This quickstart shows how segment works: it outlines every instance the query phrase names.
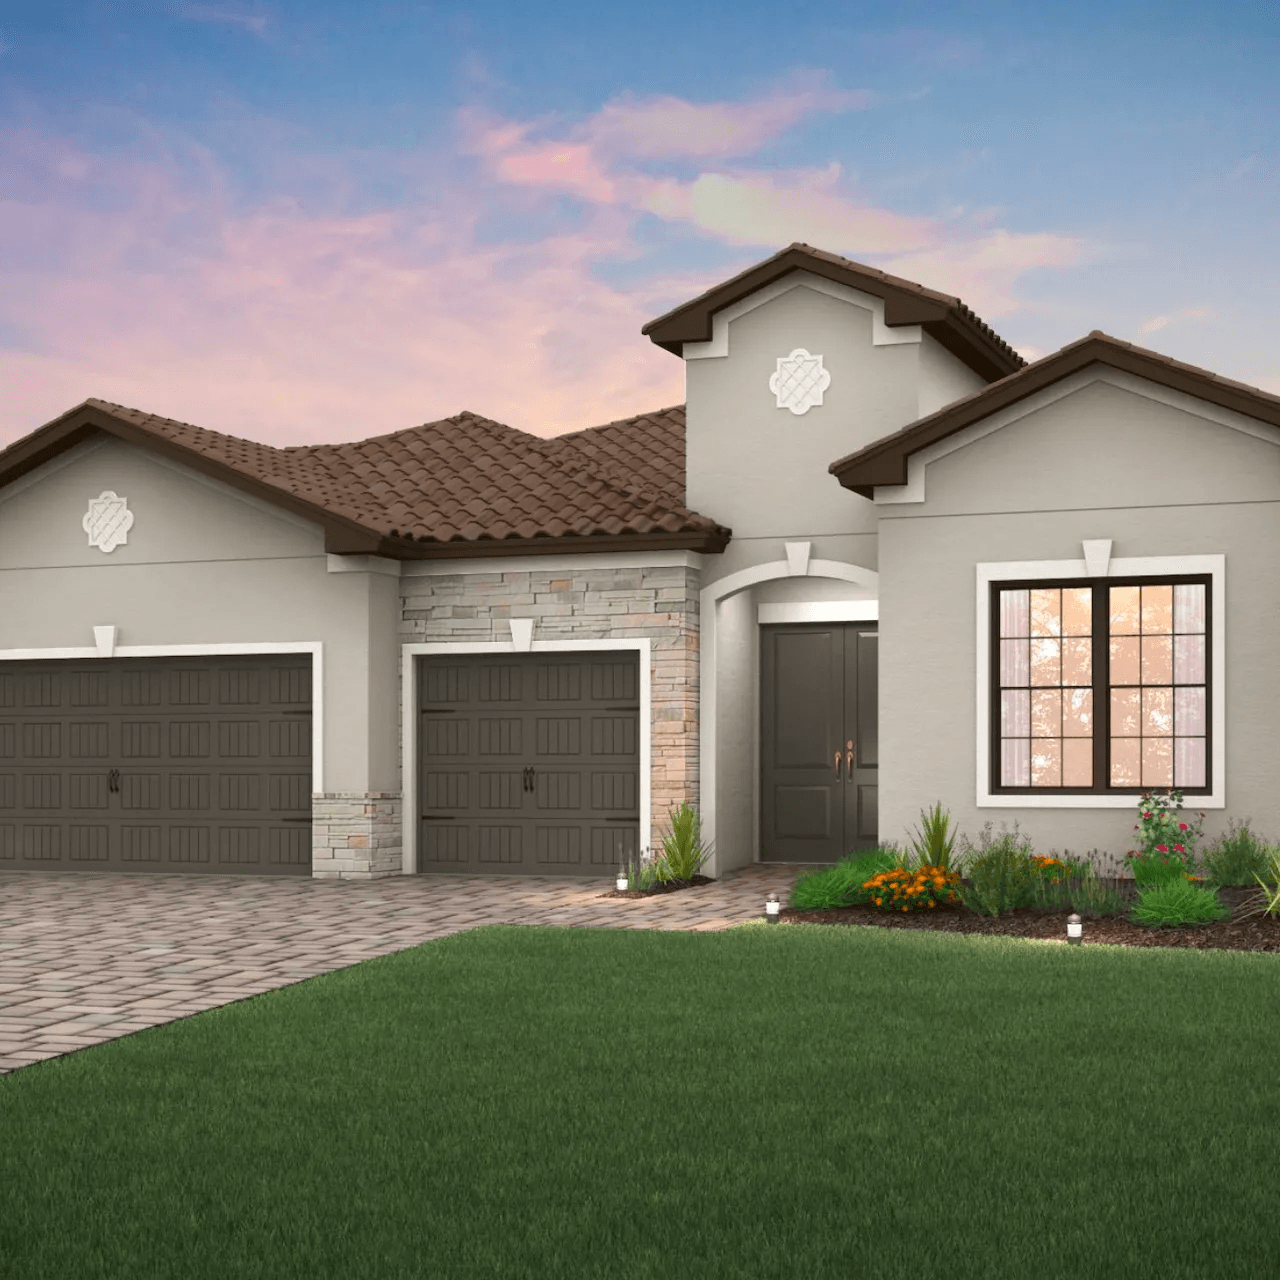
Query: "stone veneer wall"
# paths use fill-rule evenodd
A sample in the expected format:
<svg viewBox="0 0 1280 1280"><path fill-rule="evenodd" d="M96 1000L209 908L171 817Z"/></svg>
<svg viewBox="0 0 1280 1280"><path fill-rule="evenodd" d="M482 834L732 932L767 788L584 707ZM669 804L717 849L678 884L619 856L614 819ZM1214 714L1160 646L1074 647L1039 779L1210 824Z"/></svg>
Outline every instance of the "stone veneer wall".
<svg viewBox="0 0 1280 1280"><path fill-rule="evenodd" d="M403 607L400 639L403 643L511 641L510 618L534 618L533 642L647 637L651 638L651 810L653 843L660 848L660 835L669 825L669 810L683 803L698 804L699 597L700 579L697 568L678 565L661 567L543 570L519 572L475 572L402 578Z"/></svg>
<svg viewBox="0 0 1280 1280"><path fill-rule="evenodd" d="M312 821L312 879L373 879L402 874L402 798L396 793L326 793L313 796Z"/></svg>

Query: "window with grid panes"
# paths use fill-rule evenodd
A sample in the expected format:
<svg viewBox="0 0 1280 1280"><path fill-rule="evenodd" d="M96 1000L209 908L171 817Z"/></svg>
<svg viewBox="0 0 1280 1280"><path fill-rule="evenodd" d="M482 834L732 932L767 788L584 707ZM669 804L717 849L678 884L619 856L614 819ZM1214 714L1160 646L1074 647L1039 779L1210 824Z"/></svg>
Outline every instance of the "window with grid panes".
<svg viewBox="0 0 1280 1280"><path fill-rule="evenodd" d="M1207 577L992 584L993 681L991 773L994 791L1085 793L1177 788L1189 794L1210 791L1210 582Z"/></svg>

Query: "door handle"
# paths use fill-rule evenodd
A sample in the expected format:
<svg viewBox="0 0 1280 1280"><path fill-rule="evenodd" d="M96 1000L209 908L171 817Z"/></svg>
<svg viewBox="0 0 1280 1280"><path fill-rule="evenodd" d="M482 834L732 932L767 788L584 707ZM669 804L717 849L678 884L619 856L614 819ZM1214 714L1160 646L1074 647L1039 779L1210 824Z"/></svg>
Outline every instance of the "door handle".
<svg viewBox="0 0 1280 1280"><path fill-rule="evenodd" d="M527 792L533 792L535 789L534 779L535 771L533 767L526 767L523 772L523 789Z"/></svg>
<svg viewBox="0 0 1280 1280"><path fill-rule="evenodd" d="M837 748L834 754L834 766L837 779L840 777L840 772L842 756L841 750Z"/></svg>
<svg viewBox="0 0 1280 1280"><path fill-rule="evenodd" d="M119 793L119 787L120 771L117 769L111 769L108 774L109 791L115 793Z"/></svg>
<svg viewBox="0 0 1280 1280"><path fill-rule="evenodd" d="M855 741L851 739L846 741L846 777L851 779L855 761Z"/></svg>

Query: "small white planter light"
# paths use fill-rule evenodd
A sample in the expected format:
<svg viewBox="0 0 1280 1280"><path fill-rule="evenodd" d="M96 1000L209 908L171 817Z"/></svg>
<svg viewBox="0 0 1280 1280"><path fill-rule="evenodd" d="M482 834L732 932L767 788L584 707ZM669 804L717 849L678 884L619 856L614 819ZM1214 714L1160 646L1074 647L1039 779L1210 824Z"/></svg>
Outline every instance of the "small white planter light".
<svg viewBox="0 0 1280 1280"><path fill-rule="evenodd" d="M780 904L776 894L770 896L766 903L766 919L771 923L777 923L779 918Z"/></svg>
<svg viewBox="0 0 1280 1280"><path fill-rule="evenodd" d="M1068 918L1067 929L1067 941L1071 944L1079 944L1082 940L1082 926L1080 916L1073 912Z"/></svg>
<svg viewBox="0 0 1280 1280"><path fill-rule="evenodd" d="M616 880L616 887L618 891L626 891L628 888L628 878L626 874L620 872Z"/></svg>

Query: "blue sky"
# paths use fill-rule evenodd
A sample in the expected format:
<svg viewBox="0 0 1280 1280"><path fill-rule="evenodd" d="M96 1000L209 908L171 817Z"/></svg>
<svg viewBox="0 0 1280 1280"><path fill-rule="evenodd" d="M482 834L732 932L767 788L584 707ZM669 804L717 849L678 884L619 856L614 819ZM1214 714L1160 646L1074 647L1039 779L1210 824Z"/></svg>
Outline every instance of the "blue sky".
<svg viewBox="0 0 1280 1280"><path fill-rule="evenodd" d="M959 295L1029 359L1098 329L1280 394L1276 333L1280 18L1265 6L1117 5L757 5L80 3L21 5L0 2L0 440L9 443L92 395L277 444L361 438L469 409L547 436L680 401L683 365L639 336L639 325L796 239Z"/></svg>

